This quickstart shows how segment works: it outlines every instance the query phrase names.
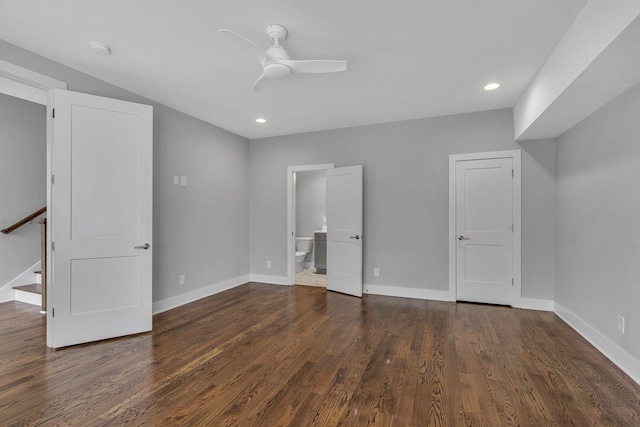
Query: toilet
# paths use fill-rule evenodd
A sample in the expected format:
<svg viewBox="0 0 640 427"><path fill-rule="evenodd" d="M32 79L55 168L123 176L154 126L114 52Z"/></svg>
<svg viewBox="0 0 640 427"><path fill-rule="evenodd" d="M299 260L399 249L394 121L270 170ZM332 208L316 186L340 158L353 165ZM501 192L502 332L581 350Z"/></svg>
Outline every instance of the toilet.
<svg viewBox="0 0 640 427"><path fill-rule="evenodd" d="M307 257L311 252L313 245L313 237L296 237L295 260L295 269L297 274L303 272L305 261Z"/></svg>

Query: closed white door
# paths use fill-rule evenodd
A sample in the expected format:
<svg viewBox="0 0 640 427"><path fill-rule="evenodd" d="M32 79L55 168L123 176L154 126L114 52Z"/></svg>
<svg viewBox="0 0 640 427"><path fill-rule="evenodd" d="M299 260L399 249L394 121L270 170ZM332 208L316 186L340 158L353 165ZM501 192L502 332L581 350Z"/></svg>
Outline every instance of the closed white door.
<svg viewBox="0 0 640 427"><path fill-rule="evenodd" d="M347 167L328 169L327 174L327 282L327 290L339 292L360 297L362 296L362 246L363 212L363 165L356 165Z"/></svg>
<svg viewBox="0 0 640 427"><path fill-rule="evenodd" d="M52 120L53 138L50 146L53 172L50 217L52 243L47 341L47 345L55 348L152 330L152 108L148 106L56 89L50 99L56 115Z"/></svg>
<svg viewBox="0 0 640 427"><path fill-rule="evenodd" d="M500 159L472 160L456 162L456 239L457 246L456 259L456 300L508 305L512 304L513 294L513 158Z"/></svg>

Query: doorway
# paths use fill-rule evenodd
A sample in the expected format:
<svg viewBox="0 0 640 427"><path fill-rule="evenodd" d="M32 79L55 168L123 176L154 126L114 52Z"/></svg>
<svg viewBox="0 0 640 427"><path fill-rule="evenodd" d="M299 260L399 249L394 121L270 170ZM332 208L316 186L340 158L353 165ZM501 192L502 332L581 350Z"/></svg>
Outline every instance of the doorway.
<svg viewBox="0 0 640 427"><path fill-rule="evenodd" d="M327 170L334 168L334 164L319 164L288 167L287 173L288 179L288 277L287 284L292 285L296 284L310 286L326 287L326 262L323 266L322 260L326 258L326 192Z"/></svg>
<svg viewBox="0 0 640 427"><path fill-rule="evenodd" d="M498 152L451 155L449 162L449 272L450 300L463 301L519 306L521 299L521 154L519 150Z"/></svg>
<svg viewBox="0 0 640 427"><path fill-rule="evenodd" d="M0 197L2 201L0 245L0 302L13 300L39 306L44 314L46 307L43 290L41 270L42 247L40 222L46 217L46 107L31 101L0 93L0 150L3 154L0 158Z"/></svg>
<svg viewBox="0 0 640 427"><path fill-rule="evenodd" d="M25 111L25 116L36 117L41 113L43 121L47 121L47 103L48 91L54 89L67 89L67 84L62 82L2 60L0 60L0 94L16 98L32 113ZM29 170L33 167L38 169L28 174L28 183L18 174L10 173L11 177L7 182L18 183L13 190L20 192L25 190L21 184L25 184L31 189L30 194L21 195L20 201L25 203L29 209L44 206L49 206L48 193L46 189L49 185L48 179L50 175L49 162L43 160L48 158L48 144L43 143L41 148L39 147L31 153L28 160L21 159L20 155L11 157L17 166ZM17 252L26 254L31 252L31 258L40 259L40 232L31 225L31 229L19 231L23 237L30 233L35 234L33 238L28 238L28 244L35 246L29 250L16 248ZM36 281L34 272L35 268L29 268L14 281L9 283L4 289L4 297L9 292L13 294L12 286ZM35 294L25 294L30 303L36 304L41 297ZM28 147L21 147L21 154L27 154ZM46 194L46 204L42 200L42 195ZM46 266L42 265L39 269L44 272ZM34 137L38 139L42 136L38 135ZM24 211L25 205L22 209L22 215ZM12 201L15 197L9 197Z"/></svg>

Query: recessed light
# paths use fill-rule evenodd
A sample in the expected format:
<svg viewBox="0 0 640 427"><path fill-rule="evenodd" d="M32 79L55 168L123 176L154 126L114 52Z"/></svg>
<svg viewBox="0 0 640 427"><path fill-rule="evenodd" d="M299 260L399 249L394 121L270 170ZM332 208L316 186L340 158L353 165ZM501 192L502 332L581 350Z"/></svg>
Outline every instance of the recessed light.
<svg viewBox="0 0 640 427"><path fill-rule="evenodd" d="M496 89L500 87L500 84L498 83L490 83L484 86L484 90L489 91L495 90Z"/></svg>
<svg viewBox="0 0 640 427"><path fill-rule="evenodd" d="M261 124L266 123L266 119L262 118L258 118L255 120L256 122Z"/></svg>
<svg viewBox="0 0 640 427"><path fill-rule="evenodd" d="M101 55L105 56L110 55L111 51L109 47L103 43L98 41L94 41L90 43L90 45L91 49L95 52Z"/></svg>

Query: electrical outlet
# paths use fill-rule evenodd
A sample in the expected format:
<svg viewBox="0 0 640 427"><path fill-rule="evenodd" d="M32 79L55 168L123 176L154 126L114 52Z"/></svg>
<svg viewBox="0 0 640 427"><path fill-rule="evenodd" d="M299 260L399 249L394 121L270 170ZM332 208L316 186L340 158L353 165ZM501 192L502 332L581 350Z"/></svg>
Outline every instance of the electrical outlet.
<svg viewBox="0 0 640 427"><path fill-rule="evenodd" d="M269 260L265 262L267 263L266 264L267 268L269 268L270 270L271 266L271 261Z"/></svg>
<svg viewBox="0 0 640 427"><path fill-rule="evenodd" d="M184 285L185 283L185 275L180 275L179 278L179 285Z"/></svg>
<svg viewBox="0 0 640 427"><path fill-rule="evenodd" d="M618 314L617 327L618 331L622 334L626 333L625 332L625 319L623 316L619 315Z"/></svg>
<svg viewBox="0 0 640 427"><path fill-rule="evenodd" d="M181 184L182 186L186 186L187 184L187 180L186 176L181 176Z"/></svg>
<svg viewBox="0 0 640 427"><path fill-rule="evenodd" d="M173 176L173 183L174 185L178 185L179 183L179 177L177 176Z"/></svg>
<svg viewBox="0 0 640 427"><path fill-rule="evenodd" d="M373 274L375 277L379 277L380 276L380 272L379 268L374 268L373 270Z"/></svg>

